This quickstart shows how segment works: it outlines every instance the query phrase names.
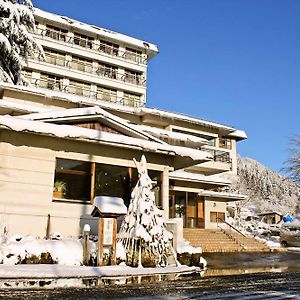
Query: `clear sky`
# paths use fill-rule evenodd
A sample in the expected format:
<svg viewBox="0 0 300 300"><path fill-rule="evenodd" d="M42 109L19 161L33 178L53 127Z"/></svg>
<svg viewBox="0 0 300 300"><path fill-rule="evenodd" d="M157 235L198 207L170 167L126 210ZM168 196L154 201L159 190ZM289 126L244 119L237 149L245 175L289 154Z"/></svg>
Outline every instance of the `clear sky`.
<svg viewBox="0 0 300 300"><path fill-rule="evenodd" d="M253 158L274 170L281 170L283 163L289 156L290 138L300 133L300 0L154 0L150 1L124 0L33 0L34 6L51 12L68 16L75 19L126 34L158 45L161 52L148 63L148 106L182 113L232 126L246 131L248 139L237 144L239 155Z"/></svg>

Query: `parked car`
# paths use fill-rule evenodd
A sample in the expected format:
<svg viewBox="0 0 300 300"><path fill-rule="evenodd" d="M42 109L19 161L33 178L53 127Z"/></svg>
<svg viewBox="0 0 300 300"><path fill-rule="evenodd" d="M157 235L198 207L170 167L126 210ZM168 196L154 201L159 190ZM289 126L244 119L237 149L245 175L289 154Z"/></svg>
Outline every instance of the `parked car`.
<svg viewBox="0 0 300 300"><path fill-rule="evenodd" d="M280 233L280 242L283 247L292 246L299 246L300 248L300 222L295 222L291 223L284 223L281 228Z"/></svg>
<svg viewBox="0 0 300 300"><path fill-rule="evenodd" d="M284 223L285 222L281 221L275 224L270 224L269 227L269 232L271 236L278 236L280 235L280 231L282 226Z"/></svg>

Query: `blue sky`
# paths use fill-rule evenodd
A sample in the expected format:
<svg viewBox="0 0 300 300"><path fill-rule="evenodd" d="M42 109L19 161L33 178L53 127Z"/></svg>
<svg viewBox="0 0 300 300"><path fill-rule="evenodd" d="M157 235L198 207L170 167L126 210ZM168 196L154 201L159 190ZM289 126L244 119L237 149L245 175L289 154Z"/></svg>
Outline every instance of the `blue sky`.
<svg viewBox="0 0 300 300"><path fill-rule="evenodd" d="M70 1L54 0L33 0L33 5L39 8L142 39L158 45L160 53L148 63L148 106L179 112L208 120L233 126L246 131L248 139L237 144L239 155L253 158L274 170L279 171L289 156L290 139L296 135L300 135L300 22L300 1L296 0L156 0L149 1L121 0L98 1L94 0L74 0Z"/></svg>

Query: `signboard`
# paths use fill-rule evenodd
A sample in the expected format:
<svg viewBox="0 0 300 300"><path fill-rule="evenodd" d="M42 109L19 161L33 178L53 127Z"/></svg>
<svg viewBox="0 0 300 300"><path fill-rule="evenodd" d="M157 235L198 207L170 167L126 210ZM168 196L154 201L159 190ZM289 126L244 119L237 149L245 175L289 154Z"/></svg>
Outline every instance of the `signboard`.
<svg viewBox="0 0 300 300"><path fill-rule="evenodd" d="M104 218L103 221L103 245L113 245L113 237L114 223L114 219L112 218Z"/></svg>

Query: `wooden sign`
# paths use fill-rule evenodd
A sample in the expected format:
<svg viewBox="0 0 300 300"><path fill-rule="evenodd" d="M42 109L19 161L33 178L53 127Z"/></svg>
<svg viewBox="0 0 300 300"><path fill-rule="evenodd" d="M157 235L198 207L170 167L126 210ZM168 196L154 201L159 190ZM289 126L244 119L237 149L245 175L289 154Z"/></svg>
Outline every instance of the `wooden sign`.
<svg viewBox="0 0 300 300"><path fill-rule="evenodd" d="M103 245L105 246L109 245L113 245L113 241L114 225L114 219L112 218L104 218L103 221Z"/></svg>

